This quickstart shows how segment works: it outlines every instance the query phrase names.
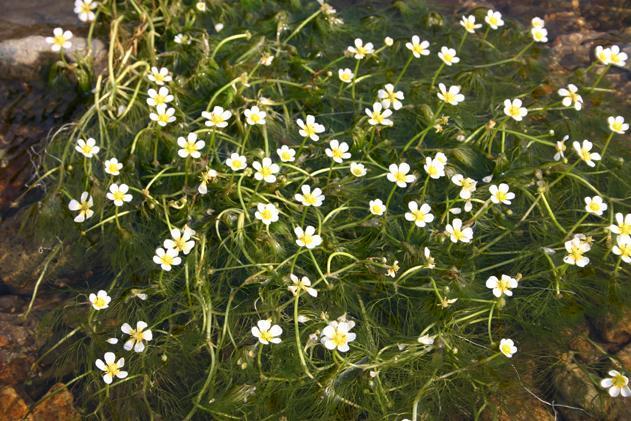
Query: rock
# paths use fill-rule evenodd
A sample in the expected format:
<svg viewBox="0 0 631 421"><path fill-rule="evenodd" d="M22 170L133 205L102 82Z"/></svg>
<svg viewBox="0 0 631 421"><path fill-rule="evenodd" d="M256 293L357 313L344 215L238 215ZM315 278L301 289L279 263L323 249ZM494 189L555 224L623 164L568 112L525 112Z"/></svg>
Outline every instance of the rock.
<svg viewBox="0 0 631 421"><path fill-rule="evenodd" d="M32 35L24 38L3 40L0 44L0 71L4 78L27 80L36 79L42 72L43 68L58 58L59 54L51 52L49 45L45 42L46 36ZM88 48L86 37L73 37L72 46L65 54L71 61L76 57L85 56L89 54L93 57L95 65L95 72L98 73L103 70L107 53L104 42L93 38L91 49Z"/></svg>
<svg viewBox="0 0 631 421"><path fill-rule="evenodd" d="M25 320L18 314L0 313L0 384L16 385L24 381L28 376L31 371L31 367L37 358L37 351L42 342L34 332L36 324L36 320L32 319Z"/></svg>
<svg viewBox="0 0 631 421"><path fill-rule="evenodd" d="M563 416L563 419L569 421L578 421L591 418L602 419L606 419L606 407L605 395L598 390L585 371L583 371L573 360L572 353L566 353L561 356L561 363L556 369L553 374L553 385L555 390L556 402L562 406L556 407Z"/></svg>
<svg viewBox="0 0 631 421"><path fill-rule="evenodd" d="M24 400L22 399L14 388L10 386L7 386L0 388L0 421L9 421L22 420L28 414L29 410L28 406Z"/></svg>
<svg viewBox="0 0 631 421"><path fill-rule="evenodd" d="M81 419L79 412L75 408L72 395L64 383L58 383L51 387L47 394L43 397L33 410L32 415L34 421L77 421Z"/></svg>
<svg viewBox="0 0 631 421"><path fill-rule="evenodd" d="M609 347L618 348L630 342L631 342L631 309L626 309L621 313L611 314L611 313L604 317L592 321L595 331L602 339L602 341L607 343Z"/></svg>
<svg viewBox="0 0 631 421"><path fill-rule="evenodd" d="M624 368L626 372L631 372L631 343L630 343L620 350L615 354L615 358L619 360Z"/></svg>

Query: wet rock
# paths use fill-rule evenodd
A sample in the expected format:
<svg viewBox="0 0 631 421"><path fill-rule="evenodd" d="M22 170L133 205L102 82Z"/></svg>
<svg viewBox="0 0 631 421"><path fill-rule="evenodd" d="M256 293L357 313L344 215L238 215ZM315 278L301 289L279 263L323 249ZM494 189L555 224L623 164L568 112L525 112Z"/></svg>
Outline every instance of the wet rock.
<svg viewBox="0 0 631 421"><path fill-rule="evenodd" d="M50 45L46 43L45 36L34 35L23 38L0 41L0 71L4 78L27 80L36 79L45 67L59 58L59 54L51 52ZM92 45L88 46L87 39L75 36L72 40L72 47L64 53L71 62L77 57L93 56L95 72L98 73L103 70L107 53L103 42L97 39L92 40Z"/></svg>
<svg viewBox="0 0 631 421"><path fill-rule="evenodd" d="M71 393L63 383L58 383L51 387L47 394L43 397L33 410L32 415L34 421L77 421L81 419L80 415L74 406L73 397Z"/></svg>
<svg viewBox="0 0 631 421"><path fill-rule="evenodd" d="M626 309L621 313L609 314L605 317L600 318L592 321L594 330L610 348L618 348L631 342L631 309Z"/></svg>
<svg viewBox="0 0 631 421"><path fill-rule="evenodd" d="M627 344L625 347L620 350L615 354L615 358L619 360L623 367L626 372L631 372L631 344Z"/></svg>
<svg viewBox="0 0 631 421"><path fill-rule="evenodd" d="M31 371L31 367L37 358L37 351L42 342L35 333L36 321L33 319L24 319L18 314L0 313L0 384L16 385L27 379Z"/></svg>
<svg viewBox="0 0 631 421"><path fill-rule="evenodd" d="M553 385L555 390L556 402L562 406L557 407L559 411L563 415L563 419L569 421L577 421L592 418L601 419L605 419L606 411L604 397L603 393L597 387L584 370L573 361L572 353L567 353L562 356L561 364L556 369L553 374Z"/></svg>
<svg viewBox="0 0 631 421"><path fill-rule="evenodd" d="M22 420L28 414L29 410L28 406L24 400L22 399L14 388L10 386L7 386L0 388L0 421L9 421Z"/></svg>

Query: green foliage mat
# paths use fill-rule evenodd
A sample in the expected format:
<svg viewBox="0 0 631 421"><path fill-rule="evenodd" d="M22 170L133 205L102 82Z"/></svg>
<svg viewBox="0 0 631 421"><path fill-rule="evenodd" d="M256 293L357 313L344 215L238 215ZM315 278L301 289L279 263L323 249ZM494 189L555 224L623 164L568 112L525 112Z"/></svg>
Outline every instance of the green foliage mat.
<svg viewBox="0 0 631 421"><path fill-rule="evenodd" d="M484 24L485 9L470 11L484 27L469 35L454 17L434 13L422 1L394 1L387 7L349 7L336 12L313 1L211 0L203 12L191 1L133 0L101 3L89 34L109 39L107 72L94 80L87 60L59 63L58 70L89 88L94 99L81 120L56 133L46 151L38 181L48 187L33 228L63 241L56 252L71 255L78 266L94 268L94 282L77 291L77 299L49 319L59 376L74 387L74 395L87 416L105 419L380 419L474 417L521 390L520 378L536 360L543 377L567 348L565 332L589 318L620 311L629 305L629 267L614 250L618 236L609 229L617 214L631 212L627 137L610 131L606 117L618 115L612 91L601 78L614 67L598 62L568 75L552 75L547 65L549 46L532 41L531 30L509 19L497 31ZM175 120L162 127L149 117L156 109L146 103L148 89L160 88L148 78L153 66L167 68ZM167 272L154 262L154 254L174 228L194 230L192 250ZM371 125L367 114L388 82L404 94L401 107L390 116L393 126ZM145 321L153 335L142 352L125 351L121 324ZM106 385L95 362L107 351L123 357L126 376ZM280 343L261 344L251 332L259 319L281 327ZM85 191L93 198L92 216L79 224L67 206ZM434 219L421 228L405 218L411 201L429 204ZM326 326L339 318L357 337L335 337L332 351L320 340ZM193 132L205 143L198 158L181 158L178 140ZM311 115L326 128L317 142L300 135L297 121ZM409 163L414 180L399 188L387 178L391 164ZM589 138L603 159L588 167L571 145ZM557 89L576 84L584 102L582 111L562 105ZM225 128L207 127L201 113L219 106L232 112ZM280 166L273 182L256 179L253 163L267 157ZM297 245L295 227L313 226L323 243L311 249ZM322 206L305 206L294 198L303 185L323 190ZM497 298L486 284L489 277L507 275L514 295ZM464 101L455 106L438 99L438 85L460 86ZM453 242L447 232L457 218L474 233L471 242ZM107 195L112 184L128 184L132 200L116 207ZM529 113L519 122L504 113L505 100L519 98ZM345 51L358 38L374 44L374 51L359 61ZM405 46L415 34L429 42L430 55L415 58ZM334 162L326 152L334 138L349 145L350 158ZM256 217L258 205L270 203L279 210L278 220L267 225ZM506 183L515 196L510 204L493 203L494 186ZM265 125L248 125L243 111L257 105L266 113ZM458 173L478 182L469 199L451 179ZM584 268L567 261L566 243L579 234L575 259L590 258ZM90 159L75 148L79 139L94 138L100 151ZM584 198L600 196L608 207L600 216L586 212ZM108 307L97 311L87 298L102 288L112 297ZM318 297L301 288L292 294L290 274L308 277ZM447 66L437 56L443 45L456 50L460 62ZM246 170L233 171L225 161L237 151L248 159ZM511 338L518 350L509 360L500 350L500 340ZM282 162L276 151L284 144L296 151L295 162ZM114 157L124 165L118 176L106 173L104 161ZM371 214L368 203L379 198L386 209L382 216ZM596 383L612 366L588 367ZM350 84L339 80L338 70L347 68L356 75ZM431 178L424 169L427 157L443 176ZM365 176L351 174L351 162L364 164ZM563 156L554 157L563 137L568 135ZM73 375L62 370L71 363Z"/></svg>

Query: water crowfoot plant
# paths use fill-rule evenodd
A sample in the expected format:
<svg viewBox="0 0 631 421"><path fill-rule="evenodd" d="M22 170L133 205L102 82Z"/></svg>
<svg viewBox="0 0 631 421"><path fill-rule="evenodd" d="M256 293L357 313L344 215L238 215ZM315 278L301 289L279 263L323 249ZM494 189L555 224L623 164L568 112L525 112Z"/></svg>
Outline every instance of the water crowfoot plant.
<svg viewBox="0 0 631 421"><path fill-rule="evenodd" d="M547 30L539 17L525 27L496 11L475 9L462 16L439 16L419 0L397 2L377 12L365 7L335 11L326 1L169 1L89 2L91 31L109 36L108 73L95 79L92 101L81 119L55 134L42 157L40 181L47 189L33 223L43 236L64 238L63 251L96 256L100 270L72 304L54 316L52 348L74 360L76 373L64 373L61 379L75 386L78 404L88 417L100 419L413 419L476 418L522 389L515 377L538 363L544 376L560 361L559 350L567 349L566 329L574 329L583 319L629 308L631 191L625 118L612 100L603 75L627 60L616 45L595 49L594 65L566 76L548 72ZM585 365L594 386L602 385L602 400L629 391L620 363L610 357L618 372L601 364ZM120 328L126 336L122 349L115 336ZM72 79L71 68L59 69Z"/></svg>

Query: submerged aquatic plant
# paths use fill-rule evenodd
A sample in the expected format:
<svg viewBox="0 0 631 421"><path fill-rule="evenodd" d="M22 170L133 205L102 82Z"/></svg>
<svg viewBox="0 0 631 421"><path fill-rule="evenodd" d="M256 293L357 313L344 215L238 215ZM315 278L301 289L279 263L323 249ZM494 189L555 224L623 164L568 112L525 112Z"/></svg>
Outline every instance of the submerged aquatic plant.
<svg viewBox="0 0 631 421"><path fill-rule="evenodd" d="M74 363L76 374L60 373L78 389L77 399L85 414L105 419L231 419L235 418L340 419L394 419L478 414L494 404L529 358L546 358L552 366L563 340L560 332L587 314L628 305L629 264L631 260L629 167L616 153L620 137L629 127L606 100L611 90L599 87L603 74L627 59L615 45L597 50L594 64L568 77L547 72L547 32L540 18L527 29L496 12L477 9L454 19L431 12L422 1L397 2L381 11L355 7L340 13L324 1L199 1L132 0L77 4L93 32L109 35L108 73L94 79L92 103L78 122L58 132L46 149L38 183L47 187L34 225L44 233L65 239L64 251L76 250L100 268L92 283L59 317L51 345ZM615 371L603 384L612 396L627 393L627 378ZM120 327L129 336L122 345L114 336ZM594 372L604 376L608 368L594 367ZM66 65L59 70L70 74L76 68ZM134 330L127 322L142 319Z"/></svg>

